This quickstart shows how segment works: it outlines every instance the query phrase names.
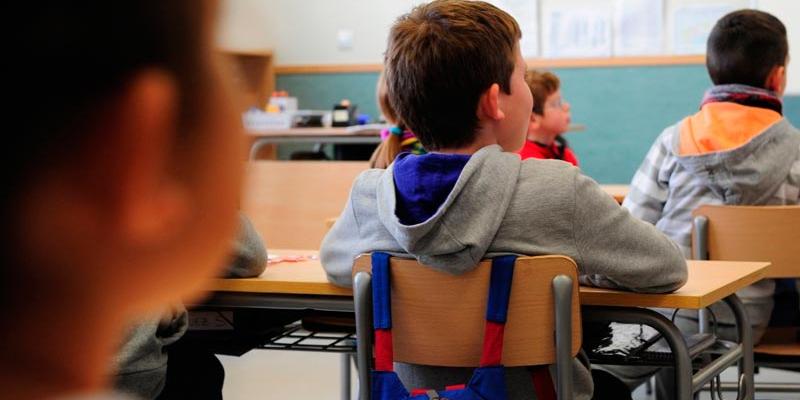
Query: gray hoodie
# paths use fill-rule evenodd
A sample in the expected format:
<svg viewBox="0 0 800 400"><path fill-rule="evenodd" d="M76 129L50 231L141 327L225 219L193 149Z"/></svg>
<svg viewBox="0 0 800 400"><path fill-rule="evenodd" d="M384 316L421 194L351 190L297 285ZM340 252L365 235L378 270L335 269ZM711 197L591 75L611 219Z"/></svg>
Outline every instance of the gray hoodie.
<svg viewBox="0 0 800 400"><path fill-rule="evenodd" d="M699 155L680 155L681 123L667 128L654 143L632 181L629 193L623 204L633 215L654 225L678 243L687 258L691 256L692 211L702 205L788 205L800 203L800 132L785 119L779 120L741 146L729 150L712 152ZM772 297L775 286L774 280L764 280L737 292L747 309L749 318L754 328L754 338L758 341L769 321L773 304ZM717 321L727 324L734 324L734 318L727 306L713 306Z"/></svg>
<svg viewBox="0 0 800 400"><path fill-rule="evenodd" d="M385 251L399 256L412 257L430 267L454 274L462 273L475 267L481 259L503 254L537 255L562 254L573 258L578 263L580 284L647 292L668 292L680 287L688 277L685 262L677 246L652 226L633 217L623 209L592 180L567 163L555 160L520 160L519 155L503 152L498 145L482 148L470 158L450 193L432 217L417 225L403 225L395 214L396 198L392 164L385 170L367 170L356 179L344 211L322 242L321 260L331 282L345 286L351 285L351 269L354 259L360 254L375 251ZM397 370L406 386L436 388L466 380L469 370L398 364ZM529 376L521 369L509 369L509 390L512 398L535 398ZM592 392L592 382L587 366L574 360L576 399L590 399Z"/></svg>
<svg viewBox="0 0 800 400"><path fill-rule="evenodd" d="M135 322L131 324L124 341L114 361L114 365L117 371L115 387L119 391L135 395L145 399L155 399L165 387L168 356L167 347L182 337L188 329L188 312L182 305L177 305L157 317ZM263 242L248 219L240 212L239 217L240 228L238 237L234 244L234 250L231 264L225 272L227 278L241 278L258 276L265 270L267 262L267 254Z"/></svg>

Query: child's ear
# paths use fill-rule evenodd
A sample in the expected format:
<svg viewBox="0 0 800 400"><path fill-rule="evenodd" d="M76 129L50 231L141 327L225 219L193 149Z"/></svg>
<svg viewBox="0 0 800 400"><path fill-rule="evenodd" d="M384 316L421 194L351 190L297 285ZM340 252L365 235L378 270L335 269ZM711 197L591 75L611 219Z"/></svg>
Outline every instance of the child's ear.
<svg viewBox="0 0 800 400"><path fill-rule="evenodd" d="M175 175L175 141L178 135L179 96L174 78L165 72L155 70L142 72L130 79L108 117L103 119L102 130L111 133L102 143L106 154L113 155L111 159L101 156L89 161L89 166L99 170L97 182L105 193L103 211L107 229L132 246L152 246L162 242L176 233L189 215L188 189Z"/></svg>
<svg viewBox="0 0 800 400"><path fill-rule="evenodd" d="M787 81L786 68L785 66L775 66L771 71L767 78L765 85L766 88L774 92L780 96L782 96L785 90Z"/></svg>
<svg viewBox="0 0 800 400"><path fill-rule="evenodd" d="M542 124L543 116L539 115L534 112L531 112L529 127L529 133L533 133L532 132L540 129Z"/></svg>
<svg viewBox="0 0 800 400"><path fill-rule="evenodd" d="M172 78L161 73L155 72L142 74L135 82L128 99L130 112L125 122L129 126L131 141L125 145L133 148L126 155L130 157L129 161L138 164L137 168L132 167L127 171L128 189L122 193L124 201L121 205L121 227L132 239L147 242L157 242L174 233L174 229L180 229L181 223L188 217L189 209L187 189L174 174L172 164L176 155L175 141L178 136L179 123L178 118L180 107L176 84Z"/></svg>
<svg viewBox="0 0 800 400"><path fill-rule="evenodd" d="M482 95L480 98L478 108L478 116L480 121L486 119L491 120L501 120L506 117L504 113L500 108L499 100L500 90L499 85L495 83L490 86Z"/></svg>

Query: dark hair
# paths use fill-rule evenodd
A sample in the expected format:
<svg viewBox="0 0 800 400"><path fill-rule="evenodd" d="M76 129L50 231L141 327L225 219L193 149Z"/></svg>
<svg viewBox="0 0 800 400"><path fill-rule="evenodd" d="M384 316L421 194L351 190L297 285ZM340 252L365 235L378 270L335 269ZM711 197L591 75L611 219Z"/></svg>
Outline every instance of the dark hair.
<svg viewBox="0 0 800 400"><path fill-rule="evenodd" d="M186 122L196 99L192 94L202 82L203 61L200 46L205 39L202 22L208 7L205 1L179 0L93 0L73 1L44 0L32 2L12 2L3 6L9 19L4 25L11 50L8 65L11 71L6 77L10 80L10 92L5 92L14 110L13 118L24 123L13 135L23 142L14 149L19 160L40 163L37 154L45 148L72 144L103 111L103 106L114 98L133 75L147 68L158 68L174 75L181 97L181 121Z"/></svg>
<svg viewBox="0 0 800 400"><path fill-rule="evenodd" d="M788 53L787 31L783 23L773 15L762 11L746 9L732 12L724 16L716 23L709 36L707 43L707 68L714 84L742 84L761 88L765 86L769 74L777 66L782 66L786 64Z"/></svg>
<svg viewBox="0 0 800 400"><path fill-rule="evenodd" d="M531 91L534 102L532 112L538 115L543 115L547 97L559 90L560 86L560 80L556 75L550 72L542 72L534 70L530 70L526 74L525 80Z"/></svg>
<svg viewBox="0 0 800 400"><path fill-rule="evenodd" d="M480 1L452 0L437 0L419 6L397 20L390 31L385 59L385 71L390 103L394 108L400 123L415 133L424 147L430 150L453 147L460 147L472 143L479 125L476 110L481 95L494 83L499 84L504 93L510 93L510 80L515 64L514 49L522 35L519 26L510 15L490 4Z"/></svg>
<svg viewBox="0 0 800 400"><path fill-rule="evenodd" d="M1 278L7 278L11 265L19 261L13 251L14 230L25 221L18 221L15 213L21 195L37 172L46 170L65 157L78 157L88 136L112 135L116 132L98 132L98 126L133 76L149 68L157 68L173 75L178 86L180 123L186 125L203 102L198 93L204 85L206 62L203 44L209 40L204 22L209 12L209 2L192 0L74 0L6 1L2 7L6 19L1 28L7 43L3 94L8 100L5 112L6 138L14 144L3 146L2 155L5 165L0 183L3 188L0 214L7 225L2 230L3 249Z"/></svg>

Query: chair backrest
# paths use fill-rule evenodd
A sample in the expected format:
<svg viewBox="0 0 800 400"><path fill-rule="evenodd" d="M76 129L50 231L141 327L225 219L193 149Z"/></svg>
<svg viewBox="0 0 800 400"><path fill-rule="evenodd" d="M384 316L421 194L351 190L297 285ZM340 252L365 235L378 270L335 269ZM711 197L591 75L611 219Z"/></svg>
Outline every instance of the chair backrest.
<svg viewBox="0 0 800 400"><path fill-rule="evenodd" d="M242 208L270 248L297 249L318 249L323 238L329 228L321 222L327 218L338 216L345 207L353 182L358 175L369 167L366 162L300 161L256 161L248 164Z"/></svg>
<svg viewBox="0 0 800 400"><path fill-rule="evenodd" d="M796 249L800 242L800 206L727 206L705 205L693 210L694 222L692 245L693 257L697 259L732 261L768 261L772 264L767 271L767 277L772 278L800 277L800 254Z"/></svg>
<svg viewBox="0 0 800 400"><path fill-rule="evenodd" d="M480 362L491 265L491 261L484 261L476 268L461 275L448 274L420 264L413 259L391 258L391 306L394 361L427 365L457 367L477 367ZM537 257L521 257L516 260L510 298L508 320L505 331L502 362L506 367L556 364L554 296L553 281L560 274L572 279L572 320L571 355L577 354L581 345L580 305L578 300L577 267L572 259L562 256L541 256ZM371 270L371 257L363 254L355 262L353 274Z"/></svg>

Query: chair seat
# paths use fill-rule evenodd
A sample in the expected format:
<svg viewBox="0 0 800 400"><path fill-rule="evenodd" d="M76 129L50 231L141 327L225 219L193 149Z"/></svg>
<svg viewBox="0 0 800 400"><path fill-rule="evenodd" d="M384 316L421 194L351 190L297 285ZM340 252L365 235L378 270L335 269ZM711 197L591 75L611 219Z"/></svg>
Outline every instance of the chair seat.
<svg viewBox="0 0 800 400"><path fill-rule="evenodd" d="M774 328L768 328L760 344L754 348L754 352L758 355L785 356L789 356L800 357L800 328L796 327L776 327Z"/></svg>

